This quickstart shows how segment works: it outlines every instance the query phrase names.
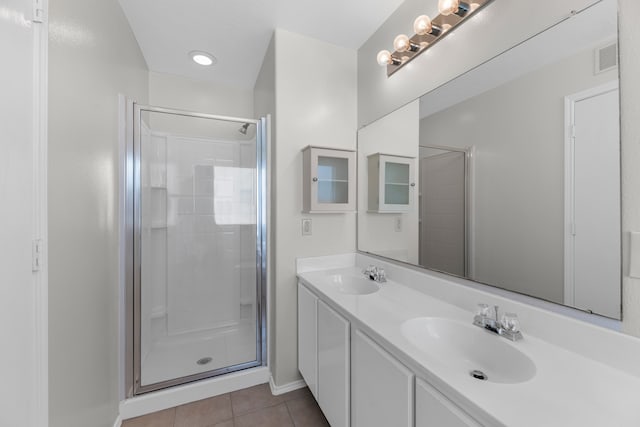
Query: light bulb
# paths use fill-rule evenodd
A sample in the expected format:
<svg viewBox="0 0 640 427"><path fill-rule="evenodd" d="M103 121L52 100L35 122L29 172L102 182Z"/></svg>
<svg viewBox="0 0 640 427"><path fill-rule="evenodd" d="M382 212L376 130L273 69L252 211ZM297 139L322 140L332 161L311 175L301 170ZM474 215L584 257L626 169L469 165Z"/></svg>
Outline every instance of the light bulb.
<svg viewBox="0 0 640 427"><path fill-rule="evenodd" d="M439 12L443 15L447 16L458 11L459 7L459 0L439 0L438 6Z"/></svg>
<svg viewBox="0 0 640 427"><path fill-rule="evenodd" d="M422 15L417 17L413 25L414 30L416 34L420 35L424 35L429 34L432 30L432 23L430 18L426 15Z"/></svg>
<svg viewBox="0 0 640 427"><path fill-rule="evenodd" d="M380 66L385 66L391 63L392 62L391 57L391 53L387 50L381 50L377 55L377 61Z"/></svg>
<svg viewBox="0 0 640 427"><path fill-rule="evenodd" d="M405 52L409 50L411 46L410 43L409 37L403 34L399 34L394 40L393 45L395 50L399 52Z"/></svg>

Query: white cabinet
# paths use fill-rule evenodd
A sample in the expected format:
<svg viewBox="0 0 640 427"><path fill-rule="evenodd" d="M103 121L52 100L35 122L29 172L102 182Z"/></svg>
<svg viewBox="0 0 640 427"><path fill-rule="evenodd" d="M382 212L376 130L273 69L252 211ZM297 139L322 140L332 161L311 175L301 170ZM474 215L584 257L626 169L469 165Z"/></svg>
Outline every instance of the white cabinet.
<svg viewBox="0 0 640 427"><path fill-rule="evenodd" d="M327 419L332 427L348 427L350 415L349 408L350 388L350 351L349 338L350 322L321 301L303 285L298 282L298 360L299 370Z"/></svg>
<svg viewBox="0 0 640 427"><path fill-rule="evenodd" d="M368 212L392 213L408 212L414 198L415 181L414 176L414 158L377 153L368 156Z"/></svg>
<svg viewBox="0 0 640 427"><path fill-rule="evenodd" d="M316 399L318 399L318 378L317 371L318 365L317 358L318 354L317 347L317 297L299 283L298 285L298 364L299 370L310 390Z"/></svg>
<svg viewBox="0 0 640 427"><path fill-rule="evenodd" d="M390 353L357 328L351 329L350 321L321 300L302 283L298 283L298 362L300 371L322 411L332 427L429 427L483 427L479 423L433 386L418 378Z"/></svg>
<svg viewBox="0 0 640 427"><path fill-rule="evenodd" d="M303 151L303 213L329 213L355 211L356 196L355 185L355 151L308 146Z"/></svg>
<svg viewBox="0 0 640 427"><path fill-rule="evenodd" d="M421 379L416 379L415 412L415 427L481 427L481 425L474 420L461 409L432 386Z"/></svg>
<svg viewBox="0 0 640 427"><path fill-rule="evenodd" d="M318 404L332 427L349 427L349 322L321 301L318 301L317 309L318 331Z"/></svg>
<svg viewBox="0 0 640 427"><path fill-rule="evenodd" d="M352 427L413 427L413 389L414 377L413 373L363 333L356 329L352 335L352 356L351 399Z"/></svg>

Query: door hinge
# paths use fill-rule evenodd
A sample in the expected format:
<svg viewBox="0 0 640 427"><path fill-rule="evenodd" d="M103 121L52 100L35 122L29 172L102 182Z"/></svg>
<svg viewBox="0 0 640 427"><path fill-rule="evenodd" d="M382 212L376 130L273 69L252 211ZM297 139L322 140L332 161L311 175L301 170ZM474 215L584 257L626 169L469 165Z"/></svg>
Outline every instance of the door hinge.
<svg viewBox="0 0 640 427"><path fill-rule="evenodd" d="M570 137L575 139L576 135L576 128L575 124L571 124L573 125L570 125L570 130L569 128L570 133Z"/></svg>
<svg viewBox="0 0 640 427"><path fill-rule="evenodd" d="M36 239L32 241L32 271L35 272L40 271L41 267L42 248L42 239Z"/></svg>
<svg viewBox="0 0 640 427"><path fill-rule="evenodd" d="M43 23L45 19L44 0L33 0L34 9L33 10L33 17L32 22L37 23Z"/></svg>

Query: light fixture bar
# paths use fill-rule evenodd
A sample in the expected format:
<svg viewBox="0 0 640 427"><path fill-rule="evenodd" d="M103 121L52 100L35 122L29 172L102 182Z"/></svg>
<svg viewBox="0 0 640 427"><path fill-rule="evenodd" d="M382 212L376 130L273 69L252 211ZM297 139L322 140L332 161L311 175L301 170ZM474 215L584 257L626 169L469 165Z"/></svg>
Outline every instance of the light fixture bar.
<svg viewBox="0 0 640 427"><path fill-rule="evenodd" d="M397 50L387 56L391 58L386 65L387 69L387 76L389 77L443 38L458 26L494 0L470 0L468 1L456 1L457 8L452 12L445 15L441 13L432 20L430 32L423 34L414 34L409 40L410 49L402 50Z"/></svg>

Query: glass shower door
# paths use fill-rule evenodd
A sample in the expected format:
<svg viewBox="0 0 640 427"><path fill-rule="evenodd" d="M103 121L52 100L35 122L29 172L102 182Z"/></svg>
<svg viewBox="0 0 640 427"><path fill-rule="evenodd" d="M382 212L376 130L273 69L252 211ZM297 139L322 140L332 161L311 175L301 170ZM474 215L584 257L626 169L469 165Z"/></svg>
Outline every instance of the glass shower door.
<svg viewBox="0 0 640 427"><path fill-rule="evenodd" d="M263 364L264 356L263 299L264 259L264 154L261 139L264 121L229 118L150 107L135 106L134 185L134 393L141 393Z"/></svg>

